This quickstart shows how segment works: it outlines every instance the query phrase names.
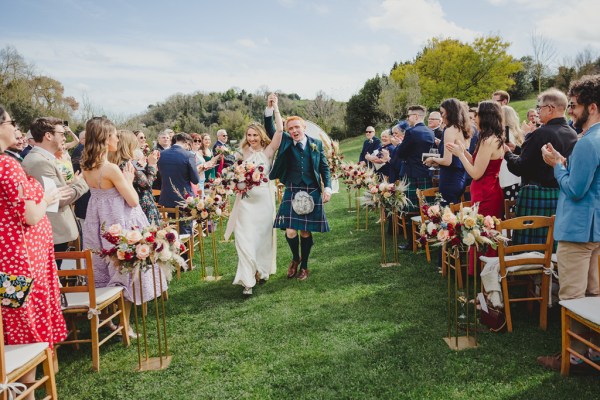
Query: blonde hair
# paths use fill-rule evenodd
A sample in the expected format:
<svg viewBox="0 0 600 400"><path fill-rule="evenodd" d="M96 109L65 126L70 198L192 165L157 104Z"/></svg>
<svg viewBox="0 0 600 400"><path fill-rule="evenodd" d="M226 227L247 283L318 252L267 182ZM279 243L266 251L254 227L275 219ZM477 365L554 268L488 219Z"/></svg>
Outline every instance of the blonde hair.
<svg viewBox="0 0 600 400"><path fill-rule="evenodd" d="M107 142L110 134L117 129L114 124L106 117L94 117L87 121L85 131L86 129L86 139L80 164L82 170L92 170L101 167L108 152L108 147Z"/></svg>
<svg viewBox="0 0 600 400"><path fill-rule="evenodd" d="M204 139L205 137L209 137L210 140L211 138L211 145L212 143L212 139L209 133L204 133L200 135L201 137L200 147L199 150L203 156L213 156L212 151L210 148L210 146L206 147L204 145Z"/></svg>
<svg viewBox="0 0 600 400"><path fill-rule="evenodd" d="M138 142L136 135L132 131L126 130L117 130L117 136L119 140L116 151L108 154L108 160L112 163L119 165L124 161L131 161L134 157L134 150L137 148Z"/></svg>
<svg viewBox="0 0 600 400"><path fill-rule="evenodd" d="M524 134L520 126L519 116L515 110L511 106L506 105L502 106L503 114L504 126L508 127L510 133L514 138L516 145L521 146L524 141Z"/></svg>
<svg viewBox="0 0 600 400"><path fill-rule="evenodd" d="M250 146L247 140L247 134L250 129L255 130L258 134L260 138L260 143L263 148L267 146L271 141L267 135L265 128L261 125L257 123L251 123L247 128L243 139L240 144L240 148L243 150Z"/></svg>

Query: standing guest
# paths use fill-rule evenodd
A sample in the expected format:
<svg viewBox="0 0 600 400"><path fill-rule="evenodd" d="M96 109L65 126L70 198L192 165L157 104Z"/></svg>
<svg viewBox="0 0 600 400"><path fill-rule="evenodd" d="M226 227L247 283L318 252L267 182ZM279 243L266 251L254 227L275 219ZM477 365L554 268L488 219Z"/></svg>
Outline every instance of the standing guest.
<svg viewBox="0 0 600 400"><path fill-rule="evenodd" d="M201 134L201 143L199 148L199 152L201 153L203 157L206 162L213 160L214 155L211 149L211 136L207 133ZM207 167L204 172L205 176L205 181L211 181L215 179L216 175L216 168L212 162L212 168L210 163Z"/></svg>
<svg viewBox="0 0 600 400"><path fill-rule="evenodd" d="M146 137L144 132L140 130L136 130L132 133L136 136L137 142L137 148L140 149L144 156L148 156L150 153L150 147L148 143L146 141Z"/></svg>
<svg viewBox="0 0 600 400"><path fill-rule="evenodd" d="M524 133L524 135L526 135L532 132L536 129L541 125L539 119L538 113L537 113L536 109L529 109L527 113L527 120L523 121L521 125L521 129Z"/></svg>
<svg viewBox="0 0 600 400"><path fill-rule="evenodd" d="M381 178L389 182L390 174L390 166L389 162L391 159L391 155L394 151L396 147L392 144L391 137L391 133L388 128L381 133L381 146L374 153L374 155L366 154L365 159L373 164L376 170L376 174Z"/></svg>
<svg viewBox="0 0 600 400"><path fill-rule="evenodd" d="M444 122L445 129L442 139L439 144L440 157L429 157L424 161L426 165L431 166L435 164L440 166L439 175L439 189L443 199L446 203L459 204L465 189L466 175L464 167L459 158L450 152L445 150L445 144L449 143L460 145L465 148L469 148L471 133L471 126L469 117L467 111L458 99L450 98L442 102L440 106L440 114Z"/></svg>
<svg viewBox="0 0 600 400"><path fill-rule="evenodd" d="M561 155L569 157L577 140L577 134L568 124L564 116L567 105L567 99L564 93L552 87L539 95L537 108L542 126L526 136L522 146L520 155L512 153L507 145L504 158L507 162L508 170L516 176L520 176L522 181L516 201L515 216L526 216L530 215L551 216L555 214L559 192L558 183L555 179L553 169L544 162L540 148L550 142ZM514 232L513 241L520 244L533 243L544 243L547 236L547 229L538 229Z"/></svg>
<svg viewBox="0 0 600 400"><path fill-rule="evenodd" d="M35 145L35 139L34 141L32 134L31 136L31 131L28 131L25 136L26 136L27 144L26 146L20 154L23 160L26 156L31 150Z"/></svg>
<svg viewBox="0 0 600 400"><path fill-rule="evenodd" d="M74 171L77 173L77 172L81 171L80 165L80 161L83 150L85 143L85 131L81 131L79 135L79 143L74 149L71 155L71 159Z"/></svg>
<svg viewBox="0 0 600 400"><path fill-rule="evenodd" d="M158 150L153 150L147 157L142 154L137 157L134 156L135 150L139 150L138 146L139 142L133 132L126 130L120 130L116 133L119 140L116 152L110 152L107 159L112 163L118 165L122 172L130 161L134 168L134 175L133 186L138 195L140 205L149 222L152 224L160 225L162 221L152 194L152 185L157 174Z"/></svg>
<svg viewBox="0 0 600 400"><path fill-rule="evenodd" d="M510 106L502 106L504 121L505 135L504 139L505 143L514 153L519 154L524 140L524 135L519 125L519 117L515 110ZM519 186L521 182L521 178L511 173L508 169L506 160L503 160L499 175L500 185L502 188L505 200L515 200L517 196Z"/></svg>
<svg viewBox="0 0 600 400"><path fill-rule="evenodd" d="M284 194L275 221L274 227L286 230L286 238L292 254L292 260L288 268L287 278L296 278L302 282L309 277L308 260L313 244L312 232L326 232L330 230L325 213L323 204L329 201L331 197L331 184L330 171L321 141L307 136L305 120L297 116L290 116L286 121L287 132L284 132L279 149L269 176L271 180L279 179L285 186ZM302 191L312 198L313 210L306 214L299 214L292 204L294 198ZM269 137L273 138L276 131L273 121L273 109L266 109L265 114L265 125ZM298 240L298 230L300 234Z"/></svg>
<svg viewBox="0 0 600 400"><path fill-rule="evenodd" d="M192 142L192 138L186 133L178 133L173 138L175 144L168 149L162 152L158 161L158 167L162 175L162 184L160 197L158 203L163 206L171 208L176 207L178 202L183 200L175 192L175 187L183 195L188 194L193 196L192 184L198 184L200 180L196 163L195 154L190 151ZM191 223L180 223L180 234L192 234L192 227Z"/></svg>
<svg viewBox="0 0 600 400"><path fill-rule="evenodd" d="M487 216L494 216L500 219L503 214L503 195L498 176L504 153L504 135L502 109L497 101L484 101L479 104L476 120L479 130L479 140L472 156L462 144L450 143L445 144L446 149L459 158L468 174L473 178L471 185L471 201L479 204L478 213ZM474 274L475 268L472 256L469 256L469 274ZM485 256L497 256L496 251L489 247Z"/></svg>
<svg viewBox="0 0 600 400"><path fill-rule="evenodd" d="M67 121L64 121L65 137L66 138L70 138L71 140L69 141L65 140L64 147L65 151L71 150L72 149L76 147L79 143L79 139L77 135L70 129L68 125L66 125Z"/></svg>
<svg viewBox="0 0 600 400"><path fill-rule="evenodd" d="M375 135L375 130L372 126L368 126L365 131L366 140L364 141L362 149L359 158L359 163L361 163L369 168L373 168L373 164L365 158L367 154L371 154L381 146L381 141Z"/></svg>
<svg viewBox="0 0 600 400"><path fill-rule="evenodd" d="M34 178L28 178L21 166L14 158L1 154L0 159L0 253L1 271L7 274L34 278L28 297L22 306L17 308L2 307L2 321L4 328L4 343L10 345L27 344L46 341L52 349L56 343L63 341L67 336L67 328L61 311L59 286L51 237L51 226L46 215L47 206L60 200L65 189L58 189L45 193L41 185ZM0 104L0 155L14 140L15 122ZM31 384L35 379L35 369L20 379L23 384Z"/></svg>
<svg viewBox="0 0 600 400"><path fill-rule="evenodd" d="M123 171L116 165L108 161L108 153L117 151L118 141L117 131L113 123L105 117L94 117L86 122L86 143L81 160L83 175L90 188L91 196L83 229L83 247L88 249L107 250L113 246L101 235L101 226L109 227L118 223L124 230L136 227L141 229L148 226L149 222L139 204L139 197L133 186L136 171L129 161ZM110 259L101 257L98 253L93 255L94 282L97 288L117 286L124 288L125 306L125 321L129 320L131 305L134 299L133 286L135 281L137 304L141 304L141 299L148 301L154 298L154 286L160 287L161 282L153 279L153 274L158 278L158 266L154 266L155 270L142 271L141 281L132 274L121 274ZM127 333L131 337L137 337L130 326ZM166 281L163 276L162 288L166 290Z"/></svg>
<svg viewBox="0 0 600 400"><path fill-rule="evenodd" d="M23 159L20 154L25 147L26 140L23 134L18 127L15 127L15 138L13 143L8 144L8 147L4 150L4 154L8 155L8 156L12 157L20 163L24 160Z"/></svg>
<svg viewBox="0 0 600 400"><path fill-rule="evenodd" d="M157 142L153 149L154 150L158 150L159 153L171 147L171 132L174 132L170 129L166 129L160 133L157 138ZM160 170L159 170L153 184L152 189L156 190L160 190L162 186L162 180Z"/></svg>
<svg viewBox="0 0 600 400"><path fill-rule="evenodd" d="M228 142L228 135L225 129L219 129L217 132L217 140L215 144L212 149L212 154L217 155L223 154L223 156L220 161L220 163L216 169L216 174L220 175L223 168L226 168L232 165L235 161L235 156L227 142Z"/></svg>
<svg viewBox="0 0 600 400"><path fill-rule="evenodd" d="M395 125L393 126L392 131L391 142L395 147L399 145L403 140L405 135L406 130L410 127L409 123L405 120L401 121L400 121Z"/></svg>
<svg viewBox="0 0 600 400"><path fill-rule="evenodd" d="M423 165L422 156L423 153L429 153L431 149L435 147L435 138L432 130L425 126L423 122L426 115L426 107L418 105L408 107L408 122L411 126L405 133L404 140L395 148L390 161L390 181L394 182L400 179L406 179L409 185L407 195L413 206L410 211L418 211L418 199L416 195L416 190L429 188L433 187L431 174L427 166ZM403 250L412 250L412 240L406 244L399 247Z"/></svg>
<svg viewBox="0 0 600 400"><path fill-rule="evenodd" d="M569 115L573 119L575 127L582 129L584 135L575 145L567 163L565 158L549 143L542 148L543 160L553 168L554 174L558 182L560 191L555 223L554 238L558 243L557 257L560 280L559 299L566 300L600 296L598 268L598 261L600 254L600 220L599 216L600 198L600 75L585 76L571 84L569 91ZM600 344L600 335L573 319L569 329L575 333L589 340L596 345ZM595 362L600 362L600 352L595 351L576 339L571 345L574 350ZM545 367L559 371L561 366L561 356L538 357L538 362ZM570 355L571 368L587 366L581 358Z"/></svg>
<svg viewBox="0 0 600 400"><path fill-rule="evenodd" d="M436 141L436 145L440 145L439 144L443 137L442 118L441 113L437 111L430 112L428 119L428 126L434 133Z"/></svg>
<svg viewBox="0 0 600 400"><path fill-rule="evenodd" d="M498 102L501 106L507 105L510 101L510 97L509 93L503 90L498 90L493 93L492 97L492 101Z"/></svg>
<svg viewBox="0 0 600 400"><path fill-rule="evenodd" d="M75 240L79 237L79 231L71 205L90 189L83 179L72 179L69 184L59 167L55 154L63 148L65 141L65 130L62 120L52 117L45 117L34 120L31 126L31 132L36 144L23 162L23 170L43 184L43 177L51 179L58 188L67 187L68 197L60 201L58 211L49 213L48 217L52 226L54 245L54 251L62 252L68 250L68 242Z"/></svg>
<svg viewBox="0 0 600 400"><path fill-rule="evenodd" d="M68 152L65 148L64 142L54 154L56 158L56 164L64 179L67 184L71 183L75 178L75 173L71 158Z"/></svg>
<svg viewBox="0 0 600 400"><path fill-rule="evenodd" d="M206 171L210 170L214 170L215 163L218 157L210 158L207 160L205 159L203 149L203 136L197 133L191 133L190 135L193 140L191 149L193 153L194 152L200 180L195 194L204 197L204 187L206 180ZM210 143L204 148L210 148ZM210 136L208 135L208 140L210 140Z"/></svg>

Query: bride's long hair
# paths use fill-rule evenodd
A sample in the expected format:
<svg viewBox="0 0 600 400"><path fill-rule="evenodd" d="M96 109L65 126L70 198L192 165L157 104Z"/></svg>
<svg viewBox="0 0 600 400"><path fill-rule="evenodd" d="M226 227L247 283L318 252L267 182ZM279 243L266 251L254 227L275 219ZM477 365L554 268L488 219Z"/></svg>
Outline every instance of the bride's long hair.
<svg viewBox="0 0 600 400"><path fill-rule="evenodd" d="M261 124L254 122L249 125L246 130L243 138L240 144L240 148L242 151L251 145L247 142L247 134L248 130L252 129L259 133L260 141L261 145L264 149L271 141L267 135L265 128Z"/></svg>

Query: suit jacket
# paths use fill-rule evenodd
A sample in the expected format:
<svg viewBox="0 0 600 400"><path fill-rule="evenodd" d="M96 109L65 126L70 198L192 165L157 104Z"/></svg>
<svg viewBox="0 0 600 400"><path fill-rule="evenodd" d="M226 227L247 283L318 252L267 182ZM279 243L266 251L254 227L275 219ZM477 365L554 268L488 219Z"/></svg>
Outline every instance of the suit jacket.
<svg viewBox="0 0 600 400"><path fill-rule="evenodd" d="M200 180L196 165L195 154L178 145L174 145L168 149L162 151L158 163L158 168L162 176L161 189L159 204L168 207L175 207L177 202L184 200L175 193L174 186L183 197L186 193L193 195L191 184L198 184Z"/></svg>
<svg viewBox="0 0 600 400"><path fill-rule="evenodd" d="M428 153L431 148L435 147L434 132L422 123L419 123L406 131L404 139L396 148L390 161L390 181L393 182L405 176L411 178L425 178L430 176L430 172L427 166L423 164L422 153ZM402 176L399 174L401 167L403 172Z"/></svg>
<svg viewBox="0 0 600 400"><path fill-rule="evenodd" d="M525 140L521 148L521 154L517 155L513 153L507 152L504 157L507 162L507 166L510 172L522 178L522 185L533 184L546 187L558 188L558 184L555 178L553 169L544 162L542 157L541 148L548 143L551 143L558 152L565 157L569 157L577 141L577 134L568 124L565 118L560 117L550 120L546 124L527 135Z"/></svg>
<svg viewBox="0 0 600 400"><path fill-rule="evenodd" d="M554 167L554 174L558 182L560 190L555 221L554 237L556 241L587 242L600 242L600 124L596 124L575 144L566 168L560 164Z"/></svg>
<svg viewBox="0 0 600 400"><path fill-rule="evenodd" d="M52 227L54 244L62 244L76 239L79 235L78 229L73 211L71 205L84 194L90 190L84 179L79 179L69 185L74 190L74 194L69 198L60 202L58 211L56 213L48 212L47 215ZM34 146L23 161L22 166L26 173L30 175L43 184L42 177L45 176L53 180L57 187L62 187L67 185L61 173L56 165L56 160L51 158L38 147Z"/></svg>
<svg viewBox="0 0 600 400"><path fill-rule="evenodd" d="M323 150L322 141L314 139L306 135L307 139L307 144L311 149L311 160L313 168L312 171L317 182L319 191L321 191L321 184L325 187L331 188L331 179L329 166ZM295 144L289 133L284 132L274 163L269 176L270 180L278 179L285 184L287 165L291 156L287 152L291 151L291 147ZM266 133L271 140L276 132L273 116L265 116L264 118Z"/></svg>
<svg viewBox="0 0 600 400"><path fill-rule="evenodd" d="M380 149L381 145L380 139L374 136L372 139L368 139L364 141L362 149L359 158L359 162L365 162L369 168L373 168L373 164L365 159L366 154L370 154L374 151Z"/></svg>

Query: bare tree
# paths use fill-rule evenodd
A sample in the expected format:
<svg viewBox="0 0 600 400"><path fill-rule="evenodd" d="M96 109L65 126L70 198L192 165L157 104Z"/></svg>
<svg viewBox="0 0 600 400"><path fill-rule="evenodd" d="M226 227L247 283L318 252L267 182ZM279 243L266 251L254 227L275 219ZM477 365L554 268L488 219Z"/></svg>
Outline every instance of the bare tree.
<svg viewBox="0 0 600 400"><path fill-rule="evenodd" d="M541 93L541 84L542 80L550 71L550 65L553 61L556 55L556 50L551 40L542 34L537 32L534 30L531 34L531 41L533 52L533 73L535 78L537 79L538 93Z"/></svg>

